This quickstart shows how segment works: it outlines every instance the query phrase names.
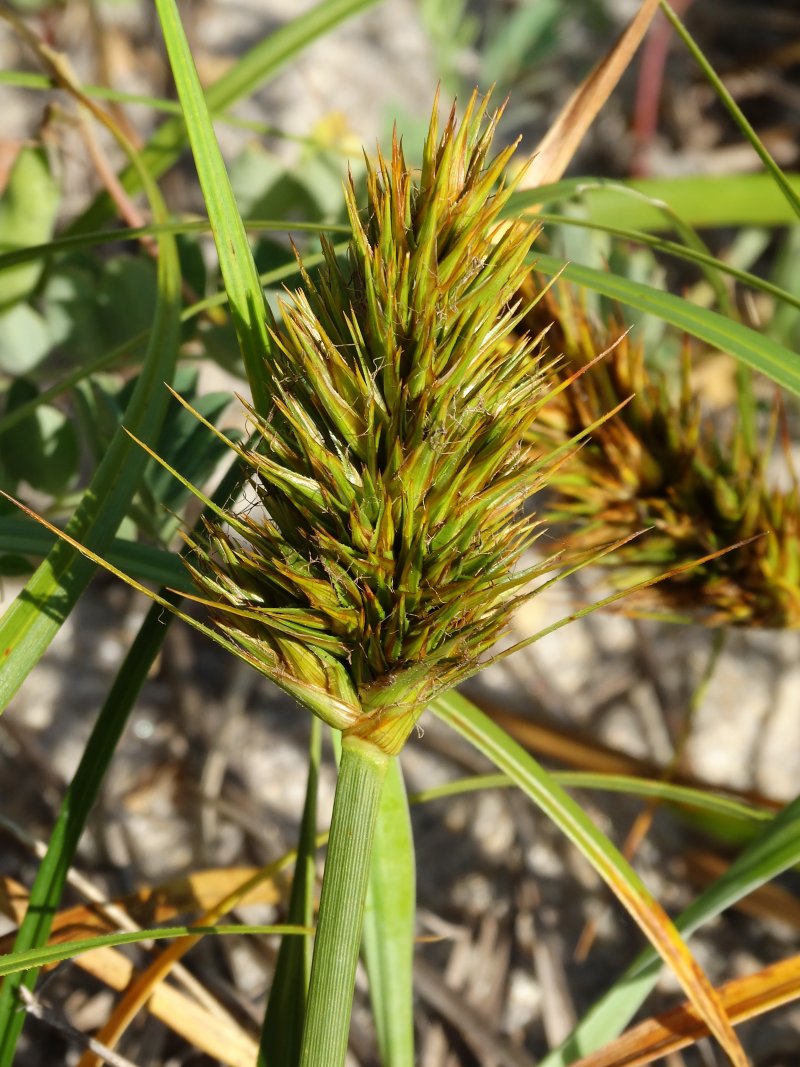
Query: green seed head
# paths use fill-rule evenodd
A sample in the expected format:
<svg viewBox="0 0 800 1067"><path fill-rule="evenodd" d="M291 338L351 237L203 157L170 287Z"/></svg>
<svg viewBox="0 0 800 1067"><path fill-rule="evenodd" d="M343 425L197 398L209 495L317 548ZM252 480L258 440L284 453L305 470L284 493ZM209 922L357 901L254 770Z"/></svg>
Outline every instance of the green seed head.
<svg viewBox="0 0 800 1067"><path fill-rule="evenodd" d="M501 180L513 146L488 159L498 114L486 118L487 101L473 97L459 126L452 113L440 138L434 111L420 173L411 174L396 136L390 157L368 168L366 208L359 211L352 181L346 191L352 237L345 265L324 242L324 268L286 303L266 365L273 408L265 419L249 411L262 442L245 456L261 510L232 518L230 527L210 526L193 572L204 593L220 604L214 618L250 662L333 726L397 752L429 699L477 671L482 656L503 630L529 576L514 568L533 531L520 509L541 482L542 464L531 464L523 443L544 397L535 340L513 334L522 314L516 298L534 232L530 226L504 224L498 216L511 191Z"/></svg>
<svg viewBox="0 0 800 1067"><path fill-rule="evenodd" d="M677 382L646 362L642 343L623 333L618 322L594 320L573 288L561 281L542 296L526 325L533 329L543 320L553 324L550 337L564 358L549 369L553 389L577 373L584 372L574 388L564 389L532 428L531 441L538 451L551 450L594 427L587 445L550 478L550 523L566 524L569 549L590 553L617 541L625 543L602 559L621 588L662 575L660 582L629 602L633 608L715 625L800 628L800 489L787 453L788 491L772 487L766 477L766 462L772 450L771 440L753 447L740 423L725 433L704 417L691 387L687 359ZM534 275L526 281L525 290L533 299L538 283ZM722 552L699 567L689 567L694 560ZM614 418L603 420L609 411L630 400ZM775 409L773 434L780 424L780 411ZM606 358L589 367L602 350Z"/></svg>

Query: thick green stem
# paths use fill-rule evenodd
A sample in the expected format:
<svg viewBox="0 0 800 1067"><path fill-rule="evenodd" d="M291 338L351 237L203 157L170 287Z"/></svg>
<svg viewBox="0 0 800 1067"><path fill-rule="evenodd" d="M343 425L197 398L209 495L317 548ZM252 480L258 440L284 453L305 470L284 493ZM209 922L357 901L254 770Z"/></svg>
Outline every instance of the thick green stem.
<svg viewBox="0 0 800 1067"><path fill-rule="evenodd" d="M356 968L360 946L365 896L368 882L373 837L384 779L391 758L369 742L356 738L344 738L324 875L304 1028L301 1067L339 1067L345 1062Z"/></svg>

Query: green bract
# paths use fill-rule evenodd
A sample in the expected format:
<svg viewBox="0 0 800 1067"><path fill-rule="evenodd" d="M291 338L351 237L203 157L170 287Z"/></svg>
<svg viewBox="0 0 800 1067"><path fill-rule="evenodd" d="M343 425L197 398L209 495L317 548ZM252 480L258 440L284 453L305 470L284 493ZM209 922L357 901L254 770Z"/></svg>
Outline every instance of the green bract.
<svg viewBox="0 0 800 1067"><path fill-rule="evenodd" d="M487 101L474 96L459 127L452 113L440 140L434 111L418 177L408 169L396 136L391 157L368 169L368 208L360 213L351 181L346 193L352 232L348 260L343 266L326 243L324 268L285 304L266 364L272 407L266 419L248 409L262 442L255 451L242 450L261 508L209 527L191 571L205 594L218 604L214 619L247 660L335 727L396 753L429 699L477 671L482 656L502 631L526 584L541 569L514 571L535 527L520 511L526 498L541 485L544 464L533 462L522 443L547 394L538 370L538 339L511 336L523 313L516 297L535 230L529 225L501 223L497 218L511 191L501 178L514 146L487 160L498 113L486 120Z"/></svg>

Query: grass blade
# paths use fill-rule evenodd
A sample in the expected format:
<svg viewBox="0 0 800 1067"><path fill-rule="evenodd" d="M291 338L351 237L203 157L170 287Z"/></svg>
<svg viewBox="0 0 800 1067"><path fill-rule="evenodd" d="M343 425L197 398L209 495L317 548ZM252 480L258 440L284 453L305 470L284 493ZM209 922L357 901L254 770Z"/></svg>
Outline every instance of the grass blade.
<svg viewBox="0 0 800 1067"><path fill-rule="evenodd" d="M204 936L198 929L215 928L222 917L232 910L260 884L271 881L286 864L285 856L261 868L252 876L241 882L223 897L216 900L194 923L194 928L176 939L161 953L154 956L148 964L127 987L108 1018L96 1034L98 1041L106 1048L114 1049L138 1014L150 1000L155 989L167 979L177 964ZM86 1050L79 1061L78 1067L101 1067L102 1061L94 1051ZM306 933L312 933L311 927L298 927Z"/></svg>
<svg viewBox="0 0 800 1067"><path fill-rule="evenodd" d="M267 327L274 322L264 297L253 257L216 138L205 98L174 0L155 0L179 98L183 108L190 143L215 243L233 320L256 412L266 414L268 406L263 359L272 345Z"/></svg>
<svg viewBox="0 0 800 1067"><path fill-rule="evenodd" d="M299 1062L311 959L311 942L307 939L300 941L292 937L282 939L262 1028L257 1067L296 1067ZM307 787L288 913L288 922L307 927L313 925L316 876L316 816L322 728L321 721L312 715Z"/></svg>
<svg viewBox="0 0 800 1067"><path fill-rule="evenodd" d="M747 1060L715 992L666 914L612 843L598 830L576 802L565 793L527 752L469 701L455 693L450 693L434 702L432 710L514 780L516 785L542 809L580 850L620 900L676 976L690 1000L730 1058L732 1063L746 1067Z"/></svg>
<svg viewBox="0 0 800 1067"><path fill-rule="evenodd" d="M390 766L384 786L375 834L365 910L362 949L368 974L371 1002L383 1067L414 1067L413 991L413 962L415 919L415 868L413 839L405 785L399 761L395 760Z"/></svg>
<svg viewBox="0 0 800 1067"><path fill-rule="evenodd" d="M229 924L204 926L178 926L145 930L123 931L80 940L64 942L22 952L14 952L0 958L0 976L5 976L67 960L98 948L115 946L153 940L214 935L287 934L306 936L312 932L306 927L284 924L262 925Z"/></svg>
<svg viewBox="0 0 800 1067"><path fill-rule="evenodd" d="M667 781L655 780L627 775L576 771L572 772L552 771L551 778L563 787L612 792L657 799L752 825L769 821L773 816L773 812L727 797ZM411 795L410 802L415 804L487 789L512 787L516 785L507 774L487 774L458 779Z"/></svg>
<svg viewBox="0 0 800 1067"><path fill-rule="evenodd" d="M795 352L758 332L717 313L693 304L684 299L612 273L573 263L566 263L547 255L536 256L535 268L546 275L560 274L565 278L628 306L654 315L707 344L731 355L753 369L758 371L796 395L800 395L800 358Z"/></svg>
<svg viewBox="0 0 800 1067"><path fill-rule="evenodd" d="M175 553L149 545L115 537L107 547L105 554L111 563L140 580L152 581L188 592L194 588L188 575ZM3 514L0 518L0 552L18 553L23 555L46 556L57 542L57 537L31 519Z"/></svg>
<svg viewBox="0 0 800 1067"><path fill-rule="evenodd" d="M755 274L735 267L697 247L693 247L668 240L642 230L636 230L572 216L541 212L537 216L542 223L578 227L608 234L623 240L642 244L656 251L687 262L694 263L708 276L724 274L745 285L765 293L791 307L800 309L800 297L793 293Z"/></svg>
<svg viewBox="0 0 800 1067"><path fill-rule="evenodd" d="M676 927L686 936L759 887L800 862L800 796L772 819L748 846L726 872L694 901L676 920ZM623 1030L655 985L661 970L661 960L649 949L640 955L608 992L598 1000L561 1046L543 1060L540 1067L564 1067L613 1039Z"/></svg>
<svg viewBox="0 0 800 1067"><path fill-rule="evenodd" d="M776 185L797 217L800 218L800 198L752 127L718 75L671 6L665 0L661 0L661 7L666 17L680 37L702 70L705 77L745 137L761 160Z"/></svg>
<svg viewBox="0 0 800 1067"><path fill-rule="evenodd" d="M72 251L162 235L204 234L210 231L210 223L207 219L180 220L174 219L165 223L155 223L134 227L121 227L110 230L102 230L57 237L49 241L0 253L0 271L5 271L38 259ZM281 232L336 233L348 235L351 231L347 225L297 220L259 219L249 219L244 221L246 229L256 232ZM294 262L289 269L297 271Z"/></svg>
<svg viewBox="0 0 800 1067"><path fill-rule="evenodd" d="M46 942L83 829L132 708L153 662L163 643L172 615L159 604L153 604L120 669L89 737L78 767L61 804L57 820L30 894L29 907L15 939L15 952L38 948ZM17 1010L17 990L22 982L31 990L36 983L36 971L6 979L0 988L0 1067L10 1067L14 1059L17 1041L26 1016ZM238 463L234 463L216 491L215 500L224 502L230 497L240 478ZM164 602L178 605L182 597L165 589L162 593Z"/></svg>
<svg viewBox="0 0 800 1067"><path fill-rule="evenodd" d="M514 192L504 210L505 217L515 217L533 204L557 203L579 196L590 220L601 224L616 225L623 214L628 227L653 232L669 230L674 227L659 204L667 203L672 212L693 226L702 228L745 225L777 227L794 223L796 216L770 175L762 172L752 174L712 175L628 180L582 177L571 178L534 189ZM800 196L800 174L788 173L783 176L796 196ZM632 199L625 193L629 190L639 193L641 198Z"/></svg>
<svg viewBox="0 0 800 1067"><path fill-rule="evenodd" d="M0 643L5 665L0 677L0 711L4 710L32 667L38 661L88 583L95 567L66 544L60 543L54 547L0 621ZM142 371L122 421L146 441L155 441L167 409L169 396L162 383L172 379L179 341L180 289L180 267L174 238L163 233L159 238L157 301L153 326ZM110 542L128 508L148 458L132 442L119 426L67 529L77 539L101 553ZM149 190L151 205L158 221L165 221L166 211L157 189L153 185Z"/></svg>

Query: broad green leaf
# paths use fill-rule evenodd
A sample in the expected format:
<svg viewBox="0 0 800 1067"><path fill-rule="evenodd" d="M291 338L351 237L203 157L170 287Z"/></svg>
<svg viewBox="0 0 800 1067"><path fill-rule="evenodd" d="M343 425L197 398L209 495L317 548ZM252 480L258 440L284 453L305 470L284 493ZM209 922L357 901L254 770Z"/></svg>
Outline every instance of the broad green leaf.
<svg viewBox="0 0 800 1067"><path fill-rule="evenodd" d="M153 320L156 298L155 274L149 256L117 255L106 264L95 293L96 309L99 322L108 347L119 344L125 337L148 329Z"/></svg>
<svg viewBox="0 0 800 1067"><path fill-rule="evenodd" d="M22 148L15 161L0 200L0 251L4 252L44 242L52 234L60 198L59 187L50 172L45 151L38 148ZM43 267L43 263L29 263L6 273L0 288L0 307L6 307L28 295L35 286Z"/></svg>
<svg viewBox="0 0 800 1067"><path fill-rule="evenodd" d="M414 1067L413 987L413 962L416 902L414 846L405 785L399 761L394 760L390 766L384 786L376 828L365 909L362 950L368 974L371 1003L383 1067Z"/></svg>
<svg viewBox="0 0 800 1067"><path fill-rule="evenodd" d="M537 255L535 262L536 269L550 276L560 272L562 277L635 309L654 315L719 350L727 353L794 393L800 396L800 355L756 331L717 313L693 304L687 300L611 273L573 263L566 264L550 256Z"/></svg>
<svg viewBox="0 0 800 1067"><path fill-rule="evenodd" d="M213 113L219 112L256 90L299 52L344 20L375 4L378 0L321 0L316 6L273 32L238 60L236 64L208 89L206 96L207 108ZM186 145L187 135L182 117L166 121L156 132L141 153L143 164L154 177L158 177L173 165ZM110 199L105 193L99 196L86 212L75 221L70 229L74 233L96 229L116 213ZM121 176L122 185L131 194L140 189L140 179L135 169L128 167Z"/></svg>
<svg viewBox="0 0 800 1067"><path fill-rule="evenodd" d="M683 935L688 936L753 891L800 862L800 796L771 820L721 877L700 895L676 920L676 925ZM539 1067L564 1067L615 1038L626 1026L657 982L661 969L661 961L649 948L641 954L607 993L596 1002L561 1046L542 1060Z"/></svg>
<svg viewBox="0 0 800 1067"><path fill-rule="evenodd" d="M26 303L21 303L0 312L0 371L13 377L29 374L47 355L51 346L51 340L46 321L41 315Z"/></svg>
<svg viewBox="0 0 800 1067"><path fill-rule="evenodd" d="M83 253L78 253L53 262L43 287L40 304L49 334L51 350L57 349L75 366L90 362L108 352L107 338L98 310L98 295L103 282L103 264L100 258ZM134 331L124 310L126 304L120 304L115 323L115 333L117 341L130 336ZM154 289L153 276L149 288ZM148 322L152 321L152 305ZM139 328L144 329L147 325L140 323ZM152 264L147 265L152 274Z"/></svg>
<svg viewBox="0 0 800 1067"><path fill-rule="evenodd" d="M297 1067L300 1057L307 991L311 964L311 942L307 939L284 938L281 942L265 1014L259 1048L258 1067ZM321 721L312 715L309 748L309 766L304 807L299 836L295 869L287 918L289 922L308 927L313 926L316 877L316 815L322 729Z"/></svg>
<svg viewBox="0 0 800 1067"><path fill-rule="evenodd" d="M60 410L50 405L39 405L35 412L11 431L0 435L0 459L15 483L24 481L33 488L56 497L63 496L72 485L78 473L79 449L77 435L72 421ZM9 394L20 393L26 400L30 399L29 391L16 388L26 383L19 381L12 386Z"/></svg>
<svg viewBox="0 0 800 1067"><path fill-rule="evenodd" d="M451 692L437 699L431 706L434 712L513 779L518 786L562 831L592 865L637 923L675 975L692 1003L734 1063L746 1065L746 1058L710 982L698 966L676 929L639 877L609 839L597 829L581 808L519 744L475 706L457 693Z"/></svg>

